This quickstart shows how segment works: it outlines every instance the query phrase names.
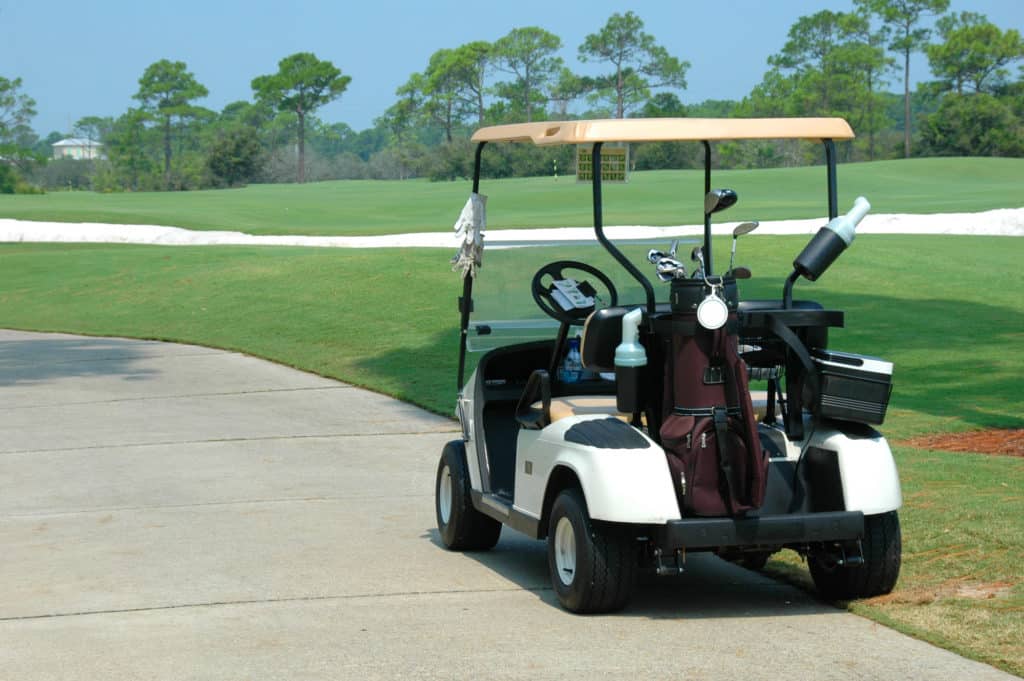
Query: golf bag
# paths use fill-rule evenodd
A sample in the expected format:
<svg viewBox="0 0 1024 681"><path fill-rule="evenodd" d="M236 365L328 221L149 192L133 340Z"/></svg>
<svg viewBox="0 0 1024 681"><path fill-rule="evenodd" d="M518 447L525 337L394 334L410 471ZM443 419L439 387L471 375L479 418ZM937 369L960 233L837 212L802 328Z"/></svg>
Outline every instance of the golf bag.
<svg viewBox="0 0 1024 681"><path fill-rule="evenodd" d="M698 324L695 310L709 290L701 280L674 280L672 287L672 318L660 323L659 336L667 339L667 373L660 436L667 456L681 510L687 515L706 516L739 516L762 506L767 482L768 460L761 448L749 390L747 370L738 353L735 282L727 279L724 291L729 307L728 321L720 329L710 330Z"/></svg>

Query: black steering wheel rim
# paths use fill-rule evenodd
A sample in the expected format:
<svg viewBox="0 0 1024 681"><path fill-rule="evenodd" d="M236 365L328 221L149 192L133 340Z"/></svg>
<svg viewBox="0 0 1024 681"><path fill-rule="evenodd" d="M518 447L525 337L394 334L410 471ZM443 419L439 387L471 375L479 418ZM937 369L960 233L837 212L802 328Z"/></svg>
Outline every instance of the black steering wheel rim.
<svg viewBox="0 0 1024 681"><path fill-rule="evenodd" d="M577 324L583 321L596 308L582 308L566 311L555 305L547 288L542 285L542 281L545 276L550 276L554 279L559 280L570 278L565 276L562 271L572 269L579 270L595 277L605 286L609 295L608 306L616 306L618 302L617 290L609 277L595 267L583 262L568 260L560 260L548 264L540 268L533 277L531 284L531 292L535 301L544 313L560 322L570 324Z"/></svg>

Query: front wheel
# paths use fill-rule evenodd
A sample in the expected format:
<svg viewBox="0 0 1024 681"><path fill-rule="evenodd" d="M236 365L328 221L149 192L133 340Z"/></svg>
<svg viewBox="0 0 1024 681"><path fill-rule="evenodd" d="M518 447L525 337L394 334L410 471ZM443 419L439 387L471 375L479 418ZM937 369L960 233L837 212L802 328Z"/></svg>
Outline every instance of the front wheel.
<svg viewBox="0 0 1024 681"><path fill-rule="evenodd" d="M901 534L897 511L882 514L865 516L865 529L862 541L863 564L848 566L836 565L834 561L822 556L812 556L809 562L810 573L819 593L825 598L831 600L848 600L871 597L889 593L895 586L901 566Z"/></svg>
<svg viewBox="0 0 1024 681"><path fill-rule="evenodd" d="M438 531L445 546L451 550L489 550L498 542L502 524L473 508L464 445L461 441L452 441L445 446L437 470L435 489L435 508Z"/></svg>
<svg viewBox="0 0 1024 681"><path fill-rule="evenodd" d="M605 523L596 523L589 518L585 501L580 490L573 488L562 491L555 500L551 512L548 535L548 563L553 588L562 606L575 613L594 613L615 611L625 606L631 596L636 574L637 558L634 539L620 527Z"/></svg>

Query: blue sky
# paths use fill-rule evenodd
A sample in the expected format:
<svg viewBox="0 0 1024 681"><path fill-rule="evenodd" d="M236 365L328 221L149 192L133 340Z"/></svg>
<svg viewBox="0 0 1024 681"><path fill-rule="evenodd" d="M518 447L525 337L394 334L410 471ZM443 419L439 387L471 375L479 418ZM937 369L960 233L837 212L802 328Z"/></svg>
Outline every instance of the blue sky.
<svg viewBox="0 0 1024 681"><path fill-rule="evenodd" d="M343 98L317 112L327 122L342 121L360 131L395 101L394 92L413 72L423 70L433 51L475 40L495 40L515 27L537 25L559 35L565 44L561 54L571 69L588 73L599 72L576 61L577 48L587 34L596 32L613 12L635 11L645 22L645 29L674 55L691 63L688 88L681 96L684 102L742 98L763 76L768 56L778 52L796 18L824 9L849 11L853 0L681 0L625 3L602 0L549 2L526 0L499 3L434 0L427 2L397 2L393 0L334 1L180 0L173 2L101 0L91 3L36 0L0 0L0 76L24 78L24 91L37 101L38 116L32 123L37 132L64 131L83 115L119 115L132 105L140 76L148 64L163 58L183 61L211 93L201 104L218 110L231 101L251 98L250 82L255 76L275 72L278 59L298 51L311 51L339 67L353 79ZM1024 0L953 0L951 9L983 12L1001 28L1024 30ZM925 56L917 53L912 60L912 75L929 79ZM889 88L896 92L901 86L894 76Z"/></svg>

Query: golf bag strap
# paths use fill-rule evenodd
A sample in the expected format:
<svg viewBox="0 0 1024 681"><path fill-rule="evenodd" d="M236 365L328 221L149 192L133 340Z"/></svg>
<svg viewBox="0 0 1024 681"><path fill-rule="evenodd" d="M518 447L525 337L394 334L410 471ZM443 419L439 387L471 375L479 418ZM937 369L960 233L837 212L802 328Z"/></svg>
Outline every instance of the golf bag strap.
<svg viewBox="0 0 1024 681"><path fill-rule="evenodd" d="M728 426L728 417L733 410L742 417L742 407L738 393L732 364L727 360L724 345L728 342L726 333L719 333L716 338L720 355L725 382L726 409L716 409L713 415L719 452L719 466L722 474L721 478L726 492L725 497L730 514L734 513L732 502L734 490L740 489L732 465L732 457L729 451Z"/></svg>
<svg viewBox="0 0 1024 681"><path fill-rule="evenodd" d="M770 314L766 314L765 318L768 323L769 329L785 343L793 352L807 371L810 376L817 376L817 369L807 350L806 346L794 332L777 318Z"/></svg>
<svg viewBox="0 0 1024 681"><path fill-rule="evenodd" d="M715 410L720 408L711 407L707 408L688 408L676 406L672 410L674 414L682 416L707 417L711 417L715 415ZM740 407L727 407L726 410L727 415L737 417L742 415L742 411Z"/></svg>
<svg viewBox="0 0 1024 681"><path fill-rule="evenodd" d="M787 345L792 354L805 369L807 383L813 397L812 402L816 402L820 393L819 373L815 364L811 358L805 345L797 335L785 324L773 315L767 314L765 318L771 331ZM804 430L801 414L802 405L799 395L793 395L787 377L787 408L785 412L786 418L786 430L789 437L796 439L802 439Z"/></svg>
<svg viewBox="0 0 1024 681"><path fill-rule="evenodd" d="M716 407L713 414L714 428L715 426L719 468L721 473L720 479L724 494L723 495L730 514L734 513L732 501L733 497L733 491L736 487L732 465L732 459L729 452L728 437L728 416L726 408Z"/></svg>

